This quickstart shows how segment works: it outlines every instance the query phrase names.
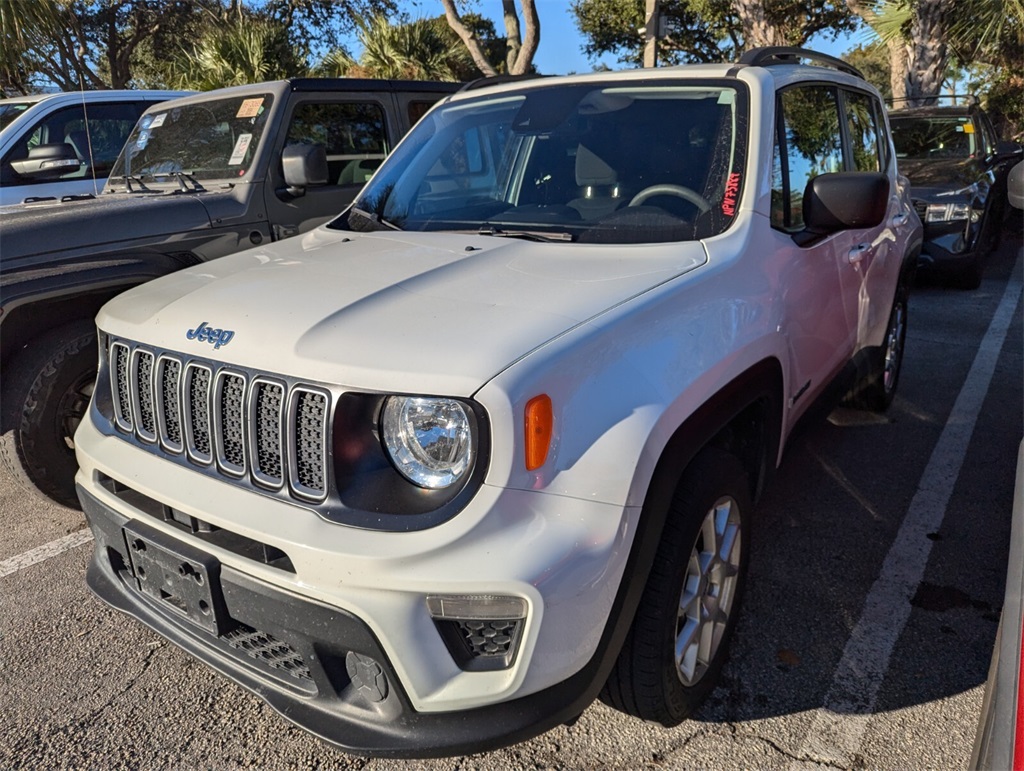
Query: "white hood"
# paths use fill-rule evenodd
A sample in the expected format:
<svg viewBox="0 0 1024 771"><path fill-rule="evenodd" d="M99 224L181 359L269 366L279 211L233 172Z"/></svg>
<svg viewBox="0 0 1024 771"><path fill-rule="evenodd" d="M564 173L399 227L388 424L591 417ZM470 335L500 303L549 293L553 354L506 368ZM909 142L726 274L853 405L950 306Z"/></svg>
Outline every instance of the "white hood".
<svg viewBox="0 0 1024 771"><path fill-rule="evenodd" d="M392 233L353 234L321 228L306 235L216 260L142 285L114 299L101 310L97 320L100 329L114 335L191 356L357 389L469 396L506 367L553 338L608 309L707 261L700 242L621 247L535 242L466 234ZM212 343L186 337L204 322L208 328L234 332L227 343L216 349Z"/></svg>

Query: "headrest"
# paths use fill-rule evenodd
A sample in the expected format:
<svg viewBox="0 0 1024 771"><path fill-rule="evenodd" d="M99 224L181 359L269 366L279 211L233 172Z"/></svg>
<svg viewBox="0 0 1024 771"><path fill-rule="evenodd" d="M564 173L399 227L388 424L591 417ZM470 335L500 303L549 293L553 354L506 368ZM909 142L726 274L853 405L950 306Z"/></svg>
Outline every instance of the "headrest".
<svg viewBox="0 0 1024 771"><path fill-rule="evenodd" d="M576 182L578 186L614 185L617 181L617 173L598 156L581 144L577 148L575 164L575 172Z"/></svg>
<svg viewBox="0 0 1024 771"><path fill-rule="evenodd" d="M88 158L88 138L85 130L75 130L67 133L64 141L72 146L80 160L84 160Z"/></svg>

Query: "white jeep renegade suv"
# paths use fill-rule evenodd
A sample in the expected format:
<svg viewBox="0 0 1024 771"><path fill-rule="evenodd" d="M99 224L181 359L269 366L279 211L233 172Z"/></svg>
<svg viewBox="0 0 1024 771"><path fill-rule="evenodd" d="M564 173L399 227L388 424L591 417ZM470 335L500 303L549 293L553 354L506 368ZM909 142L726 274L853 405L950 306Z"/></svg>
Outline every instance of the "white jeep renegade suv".
<svg viewBox="0 0 1024 771"><path fill-rule="evenodd" d="M440 103L417 125L339 219L300 238L269 244L143 284L107 304L98 316L100 373L89 414L76 434L79 494L97 541L87 580L97 594L267 700L291 720L350 752L424 756L477 751L521 740L576 717L596 696L641 718L676 725L707 695L721 669L744 587L752 507L800 415L838 383L847 399L873 409L886 409L896 389L905 334L907 293L922 230L896 166L881 98L851 67L800 49L760 49L731 64L522 80L468 88Z"/></svg>

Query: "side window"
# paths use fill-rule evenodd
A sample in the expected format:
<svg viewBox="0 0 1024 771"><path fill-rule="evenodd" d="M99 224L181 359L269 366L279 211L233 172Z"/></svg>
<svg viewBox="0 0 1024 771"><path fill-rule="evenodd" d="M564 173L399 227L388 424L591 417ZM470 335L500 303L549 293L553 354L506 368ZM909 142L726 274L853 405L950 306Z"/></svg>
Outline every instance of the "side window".
<svg viewBox="0 0 1024 771"><path fill-rule="evenodd" d="M94 168L97 178L105 178L113 166L128 136L148 104L144 102L119 102L103 104L88 104L85 109L79 105L58 110L42 118L11 150L3 160L2 176L3 184L16 184L23 185L50 182L55 178L35 179L18 176L10 166L10 162L27 158L31 149L46 144L65 143L70 144L82 162L81 166L59 177L59 179L87 178L92 176ZM88 117L88 132L86 125L86 113Z"/></svg>
<svg viewBox="0 0 1024 771"><path fill-rule="evenodd" d="M410 102L408 106L408 112L409 126L412 127L434 106L435 100L426 101L422 100L416 100Z"/></svg>
<svg viewBox="0 0 1024 771"><path fill-rule="evenodd" d="M845 95L847 126L851 147L854 171L881 171L883 163L880 151L881 145L876 113L873 107L873 100L869 95L858 92L846 91Z"/></svg>
<svg viewBox="0 0 1024 771"><path fill-rule="evenodd" d="M778 102L779 119L776 129L776 141L772 188L772 225L789 230L801 229L803 225L803 195L808 182L820 174L842 171L844 167L837 92L834 87L814 85L792 88L782 93Z"/></svg>
<svg viewBox="0 0 1024 771"><path fill-rule="evenodd" d="M287 133L286 144L317 144L325 146L328 163L328 180L330 185L363 185L370 177L389 151L384 112L379 105L372 103L321 103L305 102L296 107Z"/></svg>

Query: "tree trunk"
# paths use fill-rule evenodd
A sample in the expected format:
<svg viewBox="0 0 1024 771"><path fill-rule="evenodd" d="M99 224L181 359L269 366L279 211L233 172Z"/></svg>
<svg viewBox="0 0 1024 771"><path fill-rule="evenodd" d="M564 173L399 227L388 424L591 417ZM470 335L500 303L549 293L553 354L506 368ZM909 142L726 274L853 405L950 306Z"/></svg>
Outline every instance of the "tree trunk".
<svg viewBox="0 0 1024 771"><path fill-rule="evenodd" d="M496 69L489 62L483 52L478 40L473 33L463 22L456 8L453 0L441 0L448 24L459 36L468 50L476 66L484 76L494 76L498 74Z"/></svg>
<svg viewBox="0 0 1024 771"><path fill-rule="evenodd" d="M769 19L766 13L763 0L732 0L732 5L741 23L743 38L743 45L746 50L759 47L788 45L784 32Z"/></svg>
<svg viewBox="0 0 1024 771"><path fill-rule="evenodd" d="M925 97L940 94L948 61L948 48L945 40L946 26L946 14L950 0L918 0L913 21L909 51L908 74L908 96L915 107L930 102Z"/></svg>
<svg viewBox="0 0 1024 771"><path fill-rule="evenodd" d="M519 19L515 6L515 0L502 0L504 25L506 32L506 71L512 73L522 47Z"/></svg>

